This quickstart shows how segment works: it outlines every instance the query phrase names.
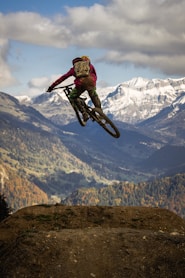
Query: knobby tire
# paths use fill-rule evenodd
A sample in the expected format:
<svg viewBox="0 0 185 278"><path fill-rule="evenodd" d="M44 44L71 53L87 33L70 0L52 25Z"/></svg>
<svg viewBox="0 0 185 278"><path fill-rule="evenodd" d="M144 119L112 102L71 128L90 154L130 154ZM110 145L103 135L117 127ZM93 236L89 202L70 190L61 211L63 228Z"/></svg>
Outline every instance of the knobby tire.
<svg viewBox="0 0 185 278"><path fill-rule="evenodd" d="M120 133L118 129L113 123L103 112L100 108L94 108L93 111L93 113L91 113L91 117L107 132L112 136L116 138L118 138L120 137Z"/></svg>

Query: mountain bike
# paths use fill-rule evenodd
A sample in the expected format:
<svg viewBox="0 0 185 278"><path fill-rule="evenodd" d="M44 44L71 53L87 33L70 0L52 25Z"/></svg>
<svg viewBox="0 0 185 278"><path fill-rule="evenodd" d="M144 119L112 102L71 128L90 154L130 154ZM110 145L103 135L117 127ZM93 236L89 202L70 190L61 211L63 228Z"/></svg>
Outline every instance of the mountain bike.
<svg viewBox="0 0 185 278"><path fill-rule="evenodd" d="M120 133L118 129L115 125L103 112L101 108L92 107L87 104L86 102L87 98L85 97L80 96L77 98L76 99L74 103L71 101L69 96L73 88L74 84L70 84L68 85L62 86L54 88L54 90L57 89L63 89L64 92L70 103L76 114L76 116L81 126L85 126L87 121L84 121L81 110L85 111L88 115L88 120L91 119L94 123L94 121L98 123L102 128L112 136L116 138L118 138L120 137ZM83 109L79 109L79 105L81 108ZM78 107L77 105L78 102Z"/></svg>

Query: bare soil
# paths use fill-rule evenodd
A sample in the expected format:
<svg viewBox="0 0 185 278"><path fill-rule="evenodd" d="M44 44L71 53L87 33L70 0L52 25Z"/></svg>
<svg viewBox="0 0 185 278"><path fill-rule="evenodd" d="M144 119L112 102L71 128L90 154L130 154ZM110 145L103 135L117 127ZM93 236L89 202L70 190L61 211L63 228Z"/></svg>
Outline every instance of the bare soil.
<svg viewBox="0 0 185 278"><path fill-rule="evenodd" d="M113 207L87 206L39 205L21 209L0 223L0 278L9 277L52 278L86 278L90 277L103 278L117 278L121 277L132 278L142 277L177 278L185 277L185 220L168 210L164 209L144 207Z"/></svg>

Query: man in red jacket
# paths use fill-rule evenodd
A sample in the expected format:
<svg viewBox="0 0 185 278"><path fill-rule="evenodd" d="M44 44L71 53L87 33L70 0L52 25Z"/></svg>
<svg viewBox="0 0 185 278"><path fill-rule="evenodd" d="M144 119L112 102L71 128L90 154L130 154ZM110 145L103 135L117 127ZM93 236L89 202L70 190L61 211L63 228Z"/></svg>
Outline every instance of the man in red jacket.
<svg viewBox="0 0 185 278"><path fill-rule="evenodd" d="M59 78L48 88L47 92L51 92L56 86L68 78L72 76L76 77L75 78L74 82L75 86L70 95L70 100L76 104L77 106L78 104L79 103L75 103L76 98L80 96L84 91L87 91L95 107L100 108L101 108L101 104L100 100L96 91L96 84L97 76L96 71L94 67L91 63L89 57L85 56L81 56L83 57L74 58L72 62L73 66L67 73L63 75ZM81 111L83 115L85 122L88 118L88 114L83 111ZM78 108L81 110L81 107Z"/></svg>

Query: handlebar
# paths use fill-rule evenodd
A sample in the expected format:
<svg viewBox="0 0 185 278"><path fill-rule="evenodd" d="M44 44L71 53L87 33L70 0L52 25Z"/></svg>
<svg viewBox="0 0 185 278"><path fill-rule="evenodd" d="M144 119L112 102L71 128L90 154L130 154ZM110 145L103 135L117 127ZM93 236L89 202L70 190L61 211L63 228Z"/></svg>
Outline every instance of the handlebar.
<svg viewBox="0 0 185 278"><path fill-rule="evenodd" d="M75 84L73 83L69 84L64 86L56 87L52 90L58 89L62 89L71 87Z"/></svg>

